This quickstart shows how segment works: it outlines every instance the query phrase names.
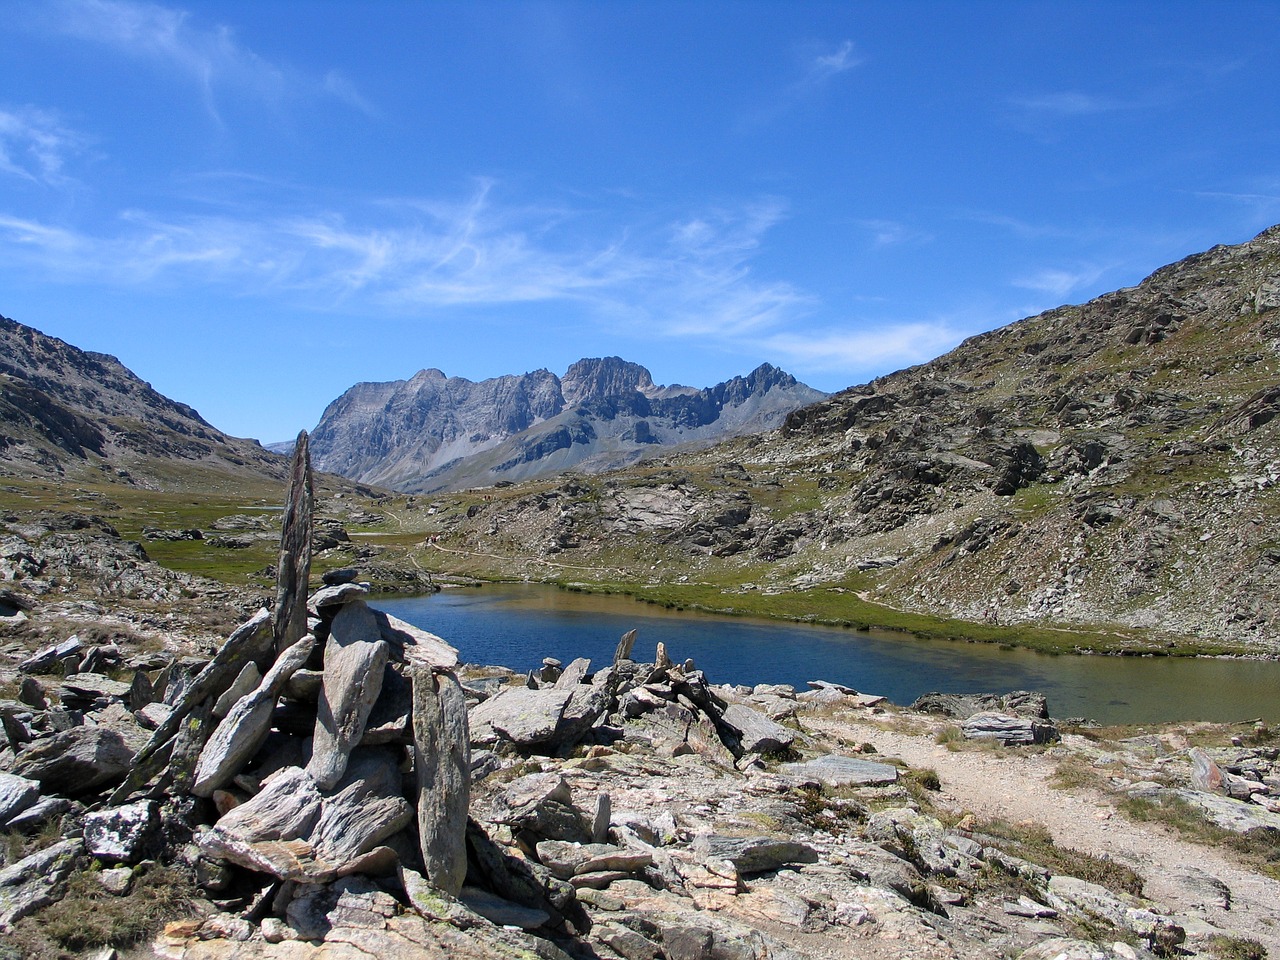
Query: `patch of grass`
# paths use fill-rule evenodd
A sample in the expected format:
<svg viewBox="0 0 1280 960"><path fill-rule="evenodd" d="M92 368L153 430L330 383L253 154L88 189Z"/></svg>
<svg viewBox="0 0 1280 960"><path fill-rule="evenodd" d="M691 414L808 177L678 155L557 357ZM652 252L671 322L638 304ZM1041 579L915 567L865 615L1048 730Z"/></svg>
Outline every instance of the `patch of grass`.
<svg viewBox="0 0 1280 960"><path fill-rule="evenodd" d="M1141 896L1143 892L1143 880L1137 873L1123 864L1105 857L1099 857L1056 844L1047 828L1040 824L1026 822L1015 824L998 819L979 823L973 830L997 839L999 847L1005 852L1045 867L1055 874L1065 874L1098 884L1110 890Z"/></svg>
<svg viewBox="0 0 1280 960"><path fill-rule="evenodd" d="M68 880L66 894L61 900L17 924L12 935L23 956L31 958L62 958L67 951L76 952L105 947L126 948L154 935L166 920L190 915L195 890L188 875L175 867L155 867L135 877L133 888L127 896L115 896L104 889L92 869L78 871Z"/></svg>
<svg viewBox="0 0 1280 960"><path fill-rule="evenodd" d="M1104 786L1104 780L1092 764L1078 756L1067 756L1059 761L1050 779L1050 785L1057 789L1073 789L1084 788L1099 789Z"/></svg>
<svg viewBox="0 0 1280 960"><path fill-rule="evenodd" d="M1268 953L1265 947L1257 941L1252 939L1223 935L1213 935L1207 939L1204 946L1209 956L1219 960L1266 960Z"/></svg>
<svg viewBox="0 0 1280 960"><path fill-rule="evenodd" d="M955 750L964 742L964 735L961 727L954 724L950 724L937 731L934 737L934 743L946 746L948 749Z"/></svg>
<svg viewBox="0 0 1280 960"><path fill-rule="evenodd" d="M1225 829L1207 819L1197 807L1177 796L1168 796L1159 801L1138 797L1128 797L1121 801L1120 809L1133 820L1163 823L1179 834L1182 839L1196 843L1230 850L1247 866L1280 881L1280 830L1262 827L1239 833Z"/></svg>

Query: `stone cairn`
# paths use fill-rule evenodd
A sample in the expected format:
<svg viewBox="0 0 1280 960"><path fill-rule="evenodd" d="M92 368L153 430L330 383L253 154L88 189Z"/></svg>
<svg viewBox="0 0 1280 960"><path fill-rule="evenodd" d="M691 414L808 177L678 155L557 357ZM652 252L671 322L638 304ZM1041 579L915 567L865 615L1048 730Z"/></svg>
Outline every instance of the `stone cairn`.
<svg viewBox="0 0 1280 960"><path fill-rule="evenodd" d="M207 660L159 655L130 662L115 645L86 645L74 637L40 651L23 663L22 703L0 711L14 756L10 773L0 773L0 826L28 831L61 816L68 838L0 871L0 930L59 899L71 872L89 856L121 872L126 888L131 866L154 860L186 862L220 913L191 920L189 934L243 940L317 939L342 892L373 883L431 919L459 924L494 923L550 934L585 934L591 925L575 891L623 877L644 879L651 855L611 844L609 797L599 794L588 810L575 807L566 784L558 775L523 777L502 793L485 822L469 819L472 783L534 755L566 757L575 747L640 737L673 756L694 752L731 769L789 751L797 731L718 695L691 661L675 664L659 644L655 664L630 660L635 631L623 636L611 666L593 675L585 658L562 667L551 659L536 673L460 683L456 650L441 639L368 606L356 570L327 572L320 589L309 596L312 479L305 431L296 446L282 532L275 611L258 610ZM37 676L60 673L60 704L53 703ZM133 667L130 683L106 676Z"/></svg>

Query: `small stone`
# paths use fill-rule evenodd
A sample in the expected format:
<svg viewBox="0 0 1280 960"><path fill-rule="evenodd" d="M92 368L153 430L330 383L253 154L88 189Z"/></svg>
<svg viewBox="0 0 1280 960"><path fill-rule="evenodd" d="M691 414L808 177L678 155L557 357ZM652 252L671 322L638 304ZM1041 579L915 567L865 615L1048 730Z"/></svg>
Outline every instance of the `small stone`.
<svg viewBox="0 0 1280 960"><path fill-rule="evenodd" d="M131 863L135 863L143 857L160 826L159 808L154 800L145 800L88 814L83 819L84 841L89 853L102 860Z"/></svg>
<svg viewBox="0 0 1280 960"><path fill-rule="evenodd" d="M123 896L128 892L132 883L133 871L128 867L120 867L100 871L96 876L103 888L114 895Z"/></svg>

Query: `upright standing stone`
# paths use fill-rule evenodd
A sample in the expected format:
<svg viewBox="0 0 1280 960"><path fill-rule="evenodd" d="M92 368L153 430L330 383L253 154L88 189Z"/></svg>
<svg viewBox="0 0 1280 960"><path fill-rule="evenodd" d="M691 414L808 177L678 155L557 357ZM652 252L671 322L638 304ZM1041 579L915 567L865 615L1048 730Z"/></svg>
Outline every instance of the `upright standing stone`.
<svg viewBox="0 0 1280 960"><path fill-rule="evenodd" d="M453 674L419 669L413 673L413 715L420 843L428 880L437 888L455 897L461 890L467 873L466 835L470 788L470 758L467 702L461 685Z"/></svg>
<svg viewBox="0 0 1280 960"><path fill-rule="evenodd" d="M615 665L621 661L630 659L633 647L636 639L637 633L637 629L632 629L622 635L616 648L613 660Z"/></svg>
<svg viewBox="0 0 1280 960"><path fill-rule="evenodd" d="M278 654L299 641L307 630L307 601L310 571L313 498L313 483L308 434L304 429L298 434L290 469L290 484L283 516L278 566L277 594L275 610L275 647Z"/></svg>
<svg viewBox="0 0 1280 960"><path fill-rule="evenodd" d="M384 671L391 649L381 637L378 621L372 610L358 600L343 606L333 621L324 656L325 666L322 687L317 709L312 758L307 768L323 791L332 789L343 776L351 750L360 742L371 710L381 691Z"/></svg>

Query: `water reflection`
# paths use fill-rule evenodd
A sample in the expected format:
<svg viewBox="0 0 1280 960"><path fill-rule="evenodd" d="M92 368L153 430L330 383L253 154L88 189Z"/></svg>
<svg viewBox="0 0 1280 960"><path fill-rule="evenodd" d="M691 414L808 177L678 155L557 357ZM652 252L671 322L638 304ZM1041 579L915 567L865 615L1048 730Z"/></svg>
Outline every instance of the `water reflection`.
<svg viewBox="0 0 1280 960"><path fill-rule="evenodd" d="M1260 661L1054 656L955 641L927 641L892 632L860 632L768 621L669 611L624 598L576 594L538 585L502 585L473 590L453 590L426 597L376 600L377 607L448 639L468 662L501 664L523 671L536 667L547 655L564 661L586 655L598 666L611 660L619 635L632 628L639 630L634 657L651 660L658 641L664 642L673 659L693 658L714 683L788 682L802 689L812 678L836 681L905 705L924 692L1001 692L1023 688L1045 693L1055 717L1090 717L1104 723L1134 723L1190 719L1234 721L1263 717L1270 722L1280 721L1280 662Z"/></svg>

